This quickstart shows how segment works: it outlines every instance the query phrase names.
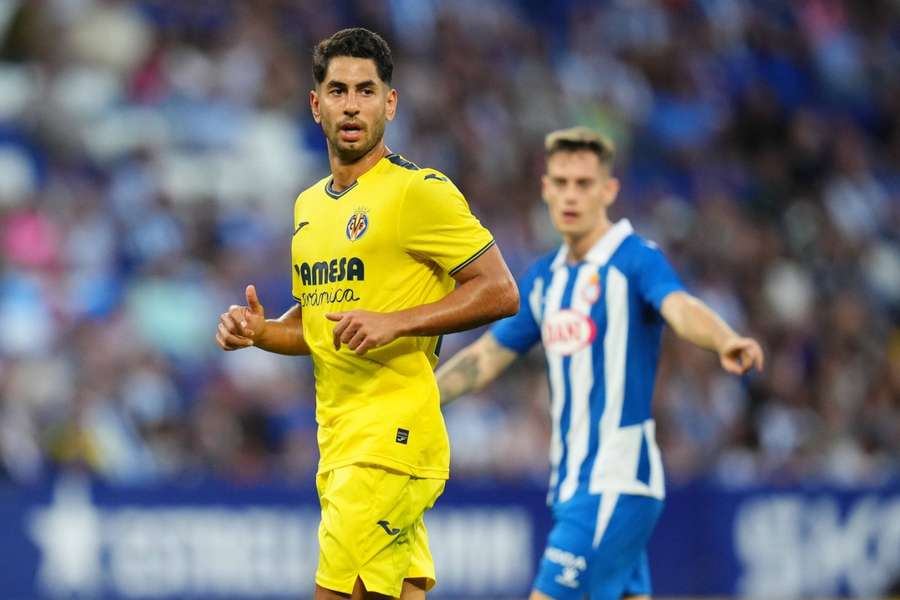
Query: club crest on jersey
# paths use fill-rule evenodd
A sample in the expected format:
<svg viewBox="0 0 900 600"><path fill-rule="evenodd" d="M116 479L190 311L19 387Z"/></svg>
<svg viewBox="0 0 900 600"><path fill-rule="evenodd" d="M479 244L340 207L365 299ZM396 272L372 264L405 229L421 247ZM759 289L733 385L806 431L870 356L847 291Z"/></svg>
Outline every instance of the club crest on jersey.
<svg viewBox="0 0 900 600"><path fill-rule="evenodd" d="M601 294L601 288L600 279L598 274L593 274L582 292L582 298L590 304L596 303Z"/></svg>
<svg viewBox="0 0 900 600"><path fill-rule="evenodd" d="M576 311L568 309L564 309L559 311L546 315L542 328L542 343L547 351L566 356L572 355L590 345L596 337L596 325L590 317Z"/></svg>
<svg viewBox="0 0 900 600"><path fill-rule="evenodd" d="M355 241L364 235L368 228L369 222L367 214L367 209L363 208L357 208L348 221L346 228L346 236L351 242Z"/></svg>

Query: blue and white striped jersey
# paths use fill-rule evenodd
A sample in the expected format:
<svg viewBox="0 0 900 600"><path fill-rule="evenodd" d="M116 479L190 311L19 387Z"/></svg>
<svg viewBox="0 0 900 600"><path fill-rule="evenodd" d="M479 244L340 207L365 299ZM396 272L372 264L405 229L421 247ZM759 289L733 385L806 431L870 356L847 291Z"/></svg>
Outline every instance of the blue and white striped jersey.
<svg viewBox="0 0 900 600"><path fill-rule="evenodd" d="M574 265L566 264L567 246L538 260L519 281L521 307L518 314L495 324L491 331L500 344L522 354L539 341L543 343L547 361L553 423L550 456L551 476L548 503L563 503L578 494L595 494L608 491L664 498L663 470L650 411L664 321L659 312L665 296L684 287L657 246L636 235L627 219L617 222L590 250L583 261Z"/></svg>

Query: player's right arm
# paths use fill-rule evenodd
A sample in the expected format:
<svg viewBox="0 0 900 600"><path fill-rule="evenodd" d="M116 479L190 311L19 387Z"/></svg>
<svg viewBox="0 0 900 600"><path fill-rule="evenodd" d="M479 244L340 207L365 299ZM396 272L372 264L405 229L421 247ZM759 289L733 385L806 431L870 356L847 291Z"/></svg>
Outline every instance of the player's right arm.
<svg viewBox="0 0 900 600"><path fill-rule="evenodd" d="M499 344L493 334L489 330L477 340L457 353L444 365L437 370L436 376L440 392L441 404L446 404L465 394L481 389L494 380L518 357L517 353Z"/></svg>
<svg viewBox="0 0 900 600"><path fill-rule="evenodd" d="M287 355L310 355L310 349L303 336L302 325L302 315L300 306L296 305L289 309L278 319L266 319L264 308L258 299L253 284L246 287L247 306L232 305L226 312L222 313L215 338L221 349L228 351L254 346L270 352Z"/></svg>

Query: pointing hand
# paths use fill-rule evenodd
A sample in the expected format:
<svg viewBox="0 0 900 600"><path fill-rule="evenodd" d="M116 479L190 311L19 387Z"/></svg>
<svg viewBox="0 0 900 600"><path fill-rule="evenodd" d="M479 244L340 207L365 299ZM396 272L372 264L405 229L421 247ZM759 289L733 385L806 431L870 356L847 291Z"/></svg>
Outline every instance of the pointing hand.
<svg viewBox="0 0 900 600"><path fill-rule="evenodd" d="M763 352L758 342L752 338L734 337L723 344L719 351L720 362L723 369L733 374L742 375L754 367L761 372L764 365L764 357Z"/></svg>

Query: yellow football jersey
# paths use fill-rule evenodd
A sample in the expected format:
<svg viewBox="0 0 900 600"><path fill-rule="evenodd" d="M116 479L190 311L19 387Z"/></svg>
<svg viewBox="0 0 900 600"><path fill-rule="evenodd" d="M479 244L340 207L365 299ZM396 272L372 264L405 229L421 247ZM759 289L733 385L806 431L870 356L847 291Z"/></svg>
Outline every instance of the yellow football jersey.
<svg viewBox="0 0 900 600"><path fill-rule="evenodd" d="M372 463L425 479L449 477L449 443L441 411L434 371L441 341L436 337L403 337L359 357L345 345L335 352L332 332L337 323L326 319L325 314L360 309L379 312L392 312L438 301L452 291L456 282L450 276L479 257L494 244L492 236L472 214L462 194L444 175L432 169L421 169L396 154L387 155L349 187L338 193L332 189L329 177L302 192L295 202L292 247L292 293L301 306L303 334L311 350L315 376L320 472L350 464Z"/></svg>

